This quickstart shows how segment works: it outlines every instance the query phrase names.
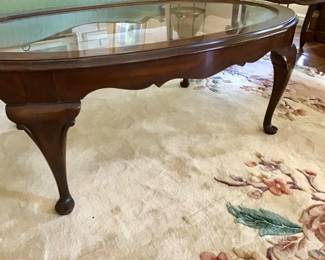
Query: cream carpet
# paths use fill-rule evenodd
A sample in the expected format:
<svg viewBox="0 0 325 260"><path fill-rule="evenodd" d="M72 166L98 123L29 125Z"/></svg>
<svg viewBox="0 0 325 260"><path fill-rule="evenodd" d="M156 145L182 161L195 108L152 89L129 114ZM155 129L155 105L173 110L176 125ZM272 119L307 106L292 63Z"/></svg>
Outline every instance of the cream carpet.
<svg viewBox="0 0 325 260"><path fill-rule="evenodd" d="M182 89L178 87L179 80L170 81L161 88L152 87L140 91L100 90L84 98L76 126L69 130L67 157L70 188L76 202L76 208L71 215L63 217L56 215L53 210L58 194L52 175L40 152L24 132L18 131L6 118L3 104L1 104L0 133L0 259L152 259L171 260L204 259L325 259L325 77L313 69L297 67L290 82L290 86L276 113L274 123L280 128L276 136L265 135L261 129L272 81L272 69L269 61L266 57L258 62L241 67L235 66L207 80L192 80L190 88Z"/></svg>

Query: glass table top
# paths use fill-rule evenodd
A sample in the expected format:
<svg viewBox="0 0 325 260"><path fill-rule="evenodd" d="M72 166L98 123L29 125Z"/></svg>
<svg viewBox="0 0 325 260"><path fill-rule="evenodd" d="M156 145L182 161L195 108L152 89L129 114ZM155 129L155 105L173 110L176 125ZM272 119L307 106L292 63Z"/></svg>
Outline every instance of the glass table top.
<svg viewBox="0 0 325 260"><path fill-rule="evenodd" d="M181 40L192 39L197 37L201 39L208 35L215 35L216 40L243 34L252 33L257 30L266 29L277 20L283 22L290 17L294 16L294 12L282 7L276 8L264 5L242 2L229 3L205 1L168 1L154 3L130 4L94 6L80 10L78 8L34 13L29 16L27 12L22 15L0 16L0 53L38 53L77 52L85 57L90 50L102 50L101 54L147 50L162 45L167 46L171 43ZM279 18L281 12L278 10L284 10L283 21Z"/></svg>

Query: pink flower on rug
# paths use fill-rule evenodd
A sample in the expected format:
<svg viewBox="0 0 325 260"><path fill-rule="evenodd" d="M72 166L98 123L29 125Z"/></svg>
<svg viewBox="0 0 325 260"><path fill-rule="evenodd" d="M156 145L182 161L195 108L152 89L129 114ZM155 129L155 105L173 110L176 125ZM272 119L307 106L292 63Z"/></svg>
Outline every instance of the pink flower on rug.
<svg viewBox="0 0 325 260"><path fill-rule="evenodd" d="M292 113L296 116L306 116L307 114L307 112L305 110L301 109L295 109Z"/></svg>
<svg viewBox="0 0 325 260"><path fill-rule="evenodd" d="M209 252L204 252L200 254L200 260L230 260L230 259L224 252L220 252L218 255L218 256L213 253Z"/></svg>
<svg viewBox="0 0 325 260"><path fill-rule="evenodd" d="M314 177L318 175L314 172L310 170L305 170L303 171L306 175Z"/></svg>
<svg viewBox="0 0 325 260"><path fill-rule="evenodd" d="M320 242L325 243L325 204L318 204L310 207L303 211L302 215L299 221L303 224L303 228L312 231Z"/></svg>
<svg viewBox="0 0 325 260"><path fill-rule="evenodd" d="M256 167L257 165L258 164L254 161L247 161L249 162L245 162L245 165L248 167Z"/></svg>
<svg viewBox="0 0 325 260"><path fill-rule="evenodd" d="M280 179L277 178L277 179L270 180L264 179L263 182L267 187L268 189L273 195L280 196L284 194L287 195L291 194L291 191L288 185L284 180Z"/></svg>

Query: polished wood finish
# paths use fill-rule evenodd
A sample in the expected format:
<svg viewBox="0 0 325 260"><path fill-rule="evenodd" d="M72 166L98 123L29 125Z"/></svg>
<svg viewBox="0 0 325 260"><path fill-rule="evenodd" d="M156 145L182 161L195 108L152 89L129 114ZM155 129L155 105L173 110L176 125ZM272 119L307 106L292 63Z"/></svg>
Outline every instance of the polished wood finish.
<svg viewBox="0 0 325 260"><path fill-rule="evenodd" d="M302 50L306 42L316 41L320 42L325 43L325 3L318 3L320 4L316 4L310 5L307 11L304 22L302 27L300 41L300 49ZM319 16L317 20L313 26L312 27L313 15L315 11L319 11Z"/></svg>
<svg viewBox="0 0 325 260"><path fill-rule="evenodd" d="M286 18L285 9L278 11L280 18L274 19L269 26L243 35L235 35L224 39L216 35L210 35L179 41L166 48L166 43L162 43L162 48L153 48L139 52L129 52L117 55L79 56L79 53L62 54L33 54L18 56L11 54L0 53L0 99L7 104L6 109L8 118L17 124L18 128L24 130L36 143L44 155L53 173L59 190L60 198L56 205L56 210L60 215L68 214L73 210L74 202L70 194L67 182L66 172L65 149L67 130L72 125L80 110L80 101L88 94L100 88L114 88L135 90L146 88L153 84L161 86L168 80L176 78L183 78L182 85L186 88L189 83L188 78L200 79L208 77L232 65L237 64L243 65L247 62L254 62L272 50L272 60L274 67L274 88L266 114L264 122L264 131L268 134L274 134L277 129L271 123L274 110L278 103L285 88L295 61L296 48L292 44L297 20L295 16ZM254 24L250 30L259 26Z"/></svg>
<svg viewBox="0 0 325 260"><path fill-rule="evenodd" d="M304 46L304 48L303 52L298 52L297 64L299 65L311 67L316 68L318 72L325 73L325 44L320 43L316 42L310 42ZM300 32L299 28L297 28L294 40L294 41L297 46L299 43L300 36Z"/></svg>
<svg viewBox="0 0 325 260"><path fill-rule="evenodd" d="M320 42L325 43L325 3L323 3L319 5L319 9L320 13L319 18L317 24L316 36L316 40Z"/></svg>
<svg viewBox="0 0 325 260"><path fill-rule="evenodd" d="M60 198L55 207L56 210L59 214L64 215L71 213L74 207L74 201L69 191L66 173L66 138L69 127L73 126L75 121L74 121L80 110L80 103L63 103L53 104L36 104L14 105L6 105L6 112L9 119L17 124L17 128L25 131L37 145L46 159L53 173L59 190Z"/></svg>
<svg viewBox="0 0 325 260"><path fill-rule="evenodd" d="M275 50L271 52L271 58L274 69L274 80L272 92L269 104L266 113L263 124L264 129L265 133L272 135L276 133L278 129L272 123L272 118L276 107L279 101L285 90L293 69L295 65L296 61L297 50L294 44L285 48L279 50Z"/></svg>
<svg viewBox="0 0 325 260"><path fill-rule="evenodd" d="M307 41L308 38L312 37L311 34L308 29L309 29L310 24L312 19L313 14L317 7L317 5L311 5L310 7L309 5L307 12L302 26L300 40L300 44L299 46L301 50L302 50L304 46Z"/></svg>

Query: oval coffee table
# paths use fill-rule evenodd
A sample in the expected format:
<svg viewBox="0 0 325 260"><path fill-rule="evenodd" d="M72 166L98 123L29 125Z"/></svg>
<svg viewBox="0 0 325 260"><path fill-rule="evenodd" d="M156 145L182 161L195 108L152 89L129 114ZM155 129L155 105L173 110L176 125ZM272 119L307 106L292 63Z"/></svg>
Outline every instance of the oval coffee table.
<svg viewBox="0 0 325 260"><path fill-rule="evenodd" d="M147 1L145 2L127 3L40 10L27 13L12 14L0 17L0 98L6 105L7 117L31 137L43 153L55 177L60 196L55 208L59 214L64 215L71 213L74 207L74 201L69 191L66 174L66 137L68 128L73 126L80 109L80 101L89 93L101 88L114 88L134 90L142 89L154 84L160 86L172 78L183 78L181 86L188 87L188 78L202 79L210 76L234 64L242 65L258 60L270 51L274 70L274 86L263 123L265 134L275 134L277 129L271 122L274 111L285 89L296 60L296 48L292 43L297 21L294 12L287 8L247 2L229 1L222 2L218 1Z"/></svg>

